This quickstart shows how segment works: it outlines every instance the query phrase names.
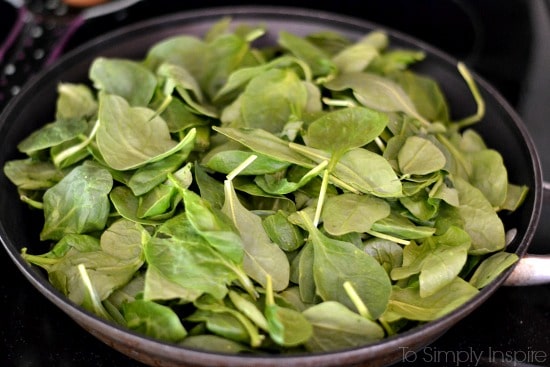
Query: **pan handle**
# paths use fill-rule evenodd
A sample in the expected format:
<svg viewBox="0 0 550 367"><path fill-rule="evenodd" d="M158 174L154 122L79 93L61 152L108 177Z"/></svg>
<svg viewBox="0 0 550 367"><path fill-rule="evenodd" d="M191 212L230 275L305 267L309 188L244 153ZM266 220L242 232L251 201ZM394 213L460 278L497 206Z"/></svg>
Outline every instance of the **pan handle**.
<svg viewBox="0 0 550 367"><path fill-rule="evenodd" d="M540 255L528 254L522 258L521 258L508 278L505 280L504 285L509 286L524 286L550 283L550 255ZM544 200L545 204L550 198L550 182L543 182L544 196Z"/></svg>

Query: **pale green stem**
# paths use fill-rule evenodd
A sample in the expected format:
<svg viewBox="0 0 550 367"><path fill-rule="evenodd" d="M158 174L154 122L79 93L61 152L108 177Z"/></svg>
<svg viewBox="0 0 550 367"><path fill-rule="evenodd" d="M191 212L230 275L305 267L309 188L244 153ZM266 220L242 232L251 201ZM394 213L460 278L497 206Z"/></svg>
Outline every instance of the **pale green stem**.
<svg viewBox="0 0 550 367"><path fill-rule="evenodd" d="M471 92L474 99L477 104L477 112L473 115L465 118L456 122L460 130L465 127L475 123L482 119L485 113L485 103L477 86L471 74L465 64L460 61L457 65L458 70L466 82Z"/></svg>
<svg viewBox="0 0 550 367"><path fill-rule="evenodd" d="M226 176L227 180L231 181L237 176L247 167L257 158L257 155L251 155L245 160L240 164Z"/></svg>
<svg viewBox="0 0 550 367"><path fill-rule="evenodd" d="M401 239L397 237L385 234L377 231L371 230L370 229L367 233L375 237L388 240L399 244L405 245L409 245L411 241L407 240Z"/></svg>
<svg viewBox="0 0 550 367"><path fill-rule="evenodd" d="M66 149L61 152L55 157L53 161L54 165L58 167L63 161L72 155L83 149L92 141L96 134L100 124L98 119L96 122L89 136L80 143Z"/></svg>
<svg viewBox="0 0 550 367"><path fill-rule="evenodd" d="M319 223L324 203L329 180L329 169L325 169L322 180L320 192L318 200L315 214L313 222L313 226L317 227Z"/></svg>
<svg viewBox="0 0 550 367"><path fill-rule="evenodd" d="M351 282L347 281L342 284L348 296L352 302L355 306L358 312L361 316L370 320L374 320L373 319L367 307L357 293Z"/></svg>
<svg viewBox="0 0 550 367"><path fill-rule="evenodd" d="M42 210L44 206L43 203L32 199L25 195L21 195L20 197L21 201L22 201L34 208Z"/></svg>
<svg viewBox="0 0 550 367"><path fill-rule="evenodd" d="M350 100L333 99L327 98L329 97L324 97L323 99L322 97L322 102L328 106L343 107L354 107L358 105L354 102Z"/></svg>

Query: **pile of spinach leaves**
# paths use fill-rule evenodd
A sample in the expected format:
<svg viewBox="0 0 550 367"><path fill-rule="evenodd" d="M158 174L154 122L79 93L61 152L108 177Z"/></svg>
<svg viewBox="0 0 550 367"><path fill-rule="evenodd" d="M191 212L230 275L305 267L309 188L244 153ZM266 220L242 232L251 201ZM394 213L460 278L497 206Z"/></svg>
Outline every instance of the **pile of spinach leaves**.
<svg viewBox="0 0 550 367"><path fill-rule="evenodd" d="M49 248L39 255L21 251L26 260L47 270L50 282L72 301L106 319L158 339L187 346L234 353L279 353L328 351L365 345L443 316L461 305L517 260L517 255L505 252L505 229L498 213L517 209L529 188L509 183L503 158L470 127L484 117L484 103L465 65L457 65L479 108L476 114L452 121L449 106L436 80L414 72L412 66L425 58L423 51L392 48L385 32L374 31L355 41L333 32L321 32L303 37L281 31L275 45L259 45L267 30L261 26L234 23L224 17L202 38L183 34L160 41L140 60L97 57L89 71L90 84L60 83L55 119L20 142L17 148L27 156L5 163L4 172L16 186L24 202L45 213L40 238Z"/></svg>

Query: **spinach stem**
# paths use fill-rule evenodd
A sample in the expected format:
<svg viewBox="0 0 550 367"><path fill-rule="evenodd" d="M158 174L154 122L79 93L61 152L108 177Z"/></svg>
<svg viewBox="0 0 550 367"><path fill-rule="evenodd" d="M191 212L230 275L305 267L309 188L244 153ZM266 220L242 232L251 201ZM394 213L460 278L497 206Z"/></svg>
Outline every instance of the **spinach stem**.
<svg viewBox="0 0 550 367"><path fill-rule="evenodd" d="M386 332L388 336L394 335L396 334L392 327L390 326L388 322L381 317L378 320Z"/></svg>
<svg viewBox="0 0 550 367"><path fill-rule="evenodd" d="M370 229L367 233L375 237L388 240L402 245L407 245L411 242L409 240L405 240L394 236L388 235L377 231L371 230Z"/></svg>
<svg viewBox="0 0 550 367"><path fill-rule="evenodd" d="M384 152L386 148L384 141L379 137L379 136L375 138L374 141L382 153L383 152Z"/></svg>
<svg viewBox="0 0 550 367"><path fill-rule="evenodd" d="M72 155L78 152L82 149L86 147L92 140L96 134L100 124L99 118L95 123L91 132L89 136L80 143L70 147L62 151L56 156L53 158L53 162L56 167L59 167L63 161Z"/></svg>
<svg viewBox="0 0 550 367"><path fill-rule="evenodd" d="M164 112L165 108L166 109L173 99L172 95L166 95L162 103L156 110L152 117L148 120L150 121L157 117Z"/></svg>
<svg viewBox="0 0 550 367"><path fill-rule="evenodd" d="M469 176L472 174L470 166L464 156L447 138L447 137L442 134L437 134L437 136L439 140L449 151L456 160L462 166L464 170L467 174Z"/></svg>
<svg viewBox="0 0 550 367"><path fill-rule="evenodd" d="M361 316L370 320L374 320L373 319L367 307L357 293L350 281L343 282L344 289L355 306L358 312Z"/></svg>
<svg viewBox="0 0 550 367"><path fill-rule="evenodd" d="M90 307L93 308L89 311L92 311L105 319L110 321L114 321L105 309L102 304L101 300L96 291L94 287L84 264L80 263L81 264L76 265L80 275L84 286L90 298L91 303Z"/></svg>
<svg viewBox="0 0 550 367"><path fill-rule="evenodd" d="M327 187L328 189L329 175L329 170L328 168L324 170L322 182L316 209L314 218L313 223L314 226L317 227L319 223L322 210L326 195Z"/></svg>
<svg viewBox="0 0 550 367"><path fill-rule="evenodd" d="M358 105L354 102L350 100L336 99L331 99L327 97L322 97L322 102L328 106L345 107L354 107Z"/></svg>
<svg viewBox="0 0 550 367"><path fill-rule="evenodd" d="M32 199L25 195L21 195L20 197L21 201L22 201L26 203L32 207L38 209L42 210L44 206L43 203Z"/></svg>
<svg viewBox="0 0 550 367"><path fill-rule="evenodd" d="M26 248L25 248L23 249L22 250L22 255L25 260L33 264L43 267L50 265L54 265L58 263L60 259L48 258L46 257L29 254L26 252Z"/></svg>
<svg viewBox="0 0 550 367"><path fill-rule="evenodd" d="M458 70L466 82L477 105L477 110L475 114L458 121L456 123L459 130L463 128L471 125L477 122L482 119L485 113L485 103L477 86L471 74L465 64L460 61L457 65Z"/></svg>
<svg viewBox="0 0 550 367"><path fill-rule="evenodd" d="M251 155L245 160L241 163L226 176L227 180L231 181L237 176L253 162L258 156L256 155Z"/></svg>

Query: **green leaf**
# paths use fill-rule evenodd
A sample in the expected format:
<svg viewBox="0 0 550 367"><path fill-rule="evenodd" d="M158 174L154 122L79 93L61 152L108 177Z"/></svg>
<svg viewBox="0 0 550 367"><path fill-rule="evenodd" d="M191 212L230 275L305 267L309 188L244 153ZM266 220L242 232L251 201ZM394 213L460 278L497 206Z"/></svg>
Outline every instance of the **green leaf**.
<svg viewBox="0 0 550 367"><path fill-rule="evenodd" d="M386 314L394 313L400 316L410 320L428 321L435 320L444 316L461 306L477 294L478 290L462 279L457 277L447 286L432 295L425 297L420 296L418 288L413 287L403 288L396 286L393 287Z"/></svg>
<svg viewBox="0 0 550 367"><path fill-rule="evenodd" d="M340 303L332 301L325 301L307 309L302 313L313 326L313 335L305 344L309 352L325 352L358 347L370 344L383 338L385 334L384 331L380 325L353 312L345 306Z"/></svg>
<svg viewBox="0 0 550 367"><path fill-rule="evenodd" d="M222 173L227 174L234 170L237 166L243 162L254 153L240 150L227 150L216 153L205 162L204 161L205 166L215 171ZM277 172L286 168L290 165L290 163L278 160L259 154L254 154L258 157L240 173L243 175L259 175Z"/></svg>
<svg viewBox="0 0 550 367"><path fill-rule="evenodd" d="M406 139L397 156L399 167L403 174L416 175L425 175L439 170L445 168L446 159L445 157L438 147L428 140L418 136L411 136Z"/></svg>
<svg viewBox="0 0 550 367"><path fill-rule="evenodd" d="M187 333L178 316L171 308L154 302L142 300L136 300L129 303L125 303L122 308L125 319L129 328L140 333L156 339L172 342L177 342L186 337Z"/></svg>
<svg viewBox="0 0 550 367"><path fill-rule="evenodd" d="M118 170L125 170L137 168L151 162L157 161L193 143L195 131L191 130L184 139L179 142L172 140L165 121L156 115L154 111L141 107L132 107L122 98L114 95L102 94L100 98L99 119L100 123L96 138L98 147L105 162L111 167Z"/></svg>
<svg viewBox="0 0 550 367"><path fill-rule="evenodd" d="M357 232L361 233L370 230L373 223L389 215L390 213L390 207L388 203L381 199L367 195L358 195L350 193L345 193L327 199L324 207L322 217L324 225L324 229L330 234L336 236L346 234L352 232Z"/></svg>
<svg viewBox="0 0 550 367"><path fill-rule="evenodd" d="M505 270L517 262L519 259L517 255L513 253L498 252L485 259L481 263L477 268L469 281L471 285L479 289L483 288L492 282L500 274Z"/></svg>
<svg viewBox="0 0 550 367"><path fill-rule="evenodd" d="M278 44L290 51L290 53L308 64L314 76L319 77L328 77L336 71L336 66L330 59L330 57L322 50L306 39L285 31L281 31L279 34Z"/></svg>
<svg viewBox="0 0 550 367"><path fill-rule="evenodd" d="M304 109L307 102L307 90L304 84L292 70L271 69L253 78L248 84L240 97L241 107L242 127L251 128L260 128L270 132L275 133L282 131L285 124L289 121L291 114L295 111L300 111Z"/></svg>
<svg viewBox="0 0 550 367"><path fill-rule="evenodd" d="M58 98L56 102L56 120L81 119L95 115L97 111L97 103L94 92L91 88L84 84L62 83L64 82L58 84L57 90L58 94Z"/></svg>
<svg viewBox="0 0 550 367"><path fill-rule="evenodd" d="M420 273L419 279L420 285L420 297L426 297L432 295L450 284L459 274L466 262L468 252L470 245L470 238L466 232L457 227L450 227L443 235L430 237L425 240L421 246L417 246L414 242L406 246L403 252L403 267L394 268L391 272L391 276L393 280L403 279L415 274Z"/></svg>
<svg viewBox="0 0 550 367"><path fill-rule="evenodd" d="M347 151L364 146L379 136L386 126L388 120L387 115L362 107L351 107L337 110L324 114L318 119L314 121L309 125L305 139L308 146L330 152L338 158Z"/></svg>
<svg viewBox="0 0 550 367"><path fill-rule="evenodd" d="M46 191L44 195L44 211L45 223L40 235L41 240L62 238L66 233L87 233L104 229L109 215L110 205L108 196L113 184L111 175L106 169L90 164L85 164L75 168L57 184Z"/></svg>
<svg viewBox="0 0 550 367"><path fill-rule="evenodd" d="M93 61L90 68L89 75L94 84L95 88L106 93L117 95L123 98L132 106L147 106L152 98L157 84L157 80L154 74L137 62L129 60L112 58L99 57Z"/></svg>
<svg viewBox="0 0 550 367"><path fill-rule="evenodd" d="M209 244L205 238L196 232L188 218L183 214L167 220L158 230L156 234L146 243L144 249L148 265L161 275L177 285L193 292L205 292L219 299L224 298L228 291L227 286L233 281L239 279L240 263L233 260Z"/></svg>
<svg viewBox="0 0 550 367"><path fill-rule="evenodd" d="M61 180L64 176L63 171L57 168L50 161L37 161L29 158L12 160L5 163L3 169L5 175L21 190L45 190L51 187Z"/></svg>
<svg viewBox="0 0 550 367"><path fill-rule="evenodd" d="M22 152L30 155L40 150L47 149L71 140L86 132L88 128L88 123L84 120L79 120L72 119L70 120L59 120L55 122L47 124L39 129L34 131L17 145L17 148Z"/></svg>
<svg viewBox="0 0 550 367"><path fill-rule="evenodd" d="M374 319L378 318L386 309L391 290L391 283L385 270L376 260L350 243L332 239L324 235L312 225L311 220L303 212L298 212L307 227L314 250L314 276L317 292L324 301L337 301L351 308L355 307L344 290L343 284L347 281L351 282L368 309Z"/></svg>
<svg viewBox="0 0 550 367"><path fill-rule="evenodd" d="M503 249L505 245L505 235L504 224L489 202L481 191L462 179L454 177L453 182L459 193L460 206L455 209L462 220L464 224L464 229L470 236L472 241L472 245L469 253L477 255L485 254Z"/></svg>
<svg viewBox="0 0 550 367"><path fill-rule="evenodd" d="M273 284L273 288L277 291L281 291L288 287L289 279L289 263L286 256L279 246L272 242L266 232L262 224L262 219L255 214L247 210L240 202L230 181L226 181L225 186L225 202L222 210L231 220L238 231L242 239L244 254L243 267L247 274L249 276L263 286L266 286L267 277L271 277Z"/></svg>

